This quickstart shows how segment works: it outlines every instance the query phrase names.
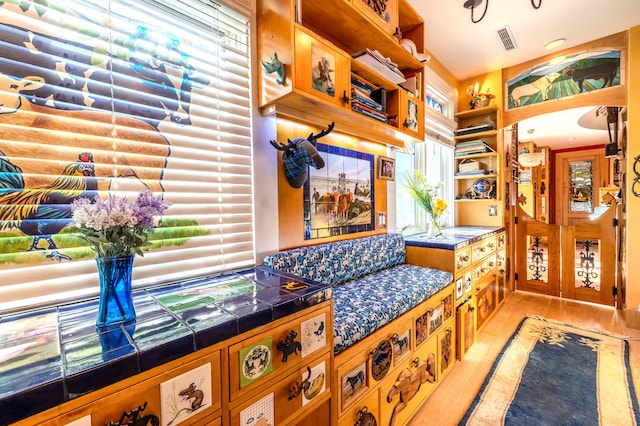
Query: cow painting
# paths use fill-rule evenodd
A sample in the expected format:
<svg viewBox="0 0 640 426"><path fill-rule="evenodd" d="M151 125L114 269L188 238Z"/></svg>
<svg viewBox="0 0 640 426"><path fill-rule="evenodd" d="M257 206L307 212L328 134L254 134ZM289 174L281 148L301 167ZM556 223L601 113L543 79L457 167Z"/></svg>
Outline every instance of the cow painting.
<svg viewBox="0 0 640 426"><path fill-rule="evenodd" d="M621 84L621 51L615 50L606 50L604 51L587 51L561 57L562 61L554 60L540 64L509 80L507 85L509 96L508 108L514 108L543 102L549 99L559 99Z"/></svg>
<svg viewBox="0 0 640 426"><path fill-rule="evenodd" d="M561 74L554 72L539 78L530 83L519 86L513 89L510 95L515 106L520 106L522 98L526 96L532 98L539 94L542 101L548 100L548 90L551 85Z"/></svg>
<svg viewBox="0 0 640 426"><path fill-rule="evenodd" d="M583 90L585 80L602 80L603 82L602 87L606 87L611 86L613 81L617 74L619 67L619 63L615 61L608 61L603 63L600 63L582 68L577 68L573 66L567 67L563 72L563 74L569 77L573 80L578 83L580 92L584 91Z"/></svg>

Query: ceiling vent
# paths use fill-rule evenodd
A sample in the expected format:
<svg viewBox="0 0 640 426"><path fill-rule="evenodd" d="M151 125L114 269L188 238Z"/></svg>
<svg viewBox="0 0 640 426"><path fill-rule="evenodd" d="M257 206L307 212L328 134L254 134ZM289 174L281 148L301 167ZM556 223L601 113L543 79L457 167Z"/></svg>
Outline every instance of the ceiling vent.
<svg viewBox="0 0 640 426"><path fill-rule="evenodd" d="M499 29L498 28L497 33L501 40L506 51L508 51L518 48L514 38L509 26L504 27Z"/></svg>

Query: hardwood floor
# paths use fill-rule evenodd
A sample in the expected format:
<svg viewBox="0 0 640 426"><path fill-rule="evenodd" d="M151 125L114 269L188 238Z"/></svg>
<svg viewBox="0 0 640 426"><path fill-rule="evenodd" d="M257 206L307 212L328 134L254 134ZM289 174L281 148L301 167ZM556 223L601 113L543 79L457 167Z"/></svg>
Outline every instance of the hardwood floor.
<svg viewBox="0 0 640 426"><path fill-rule="evenodd" d="M630 361L636 393L640 395L640 330L627 328L621 314L614 308L523 292L514 292L509 295L503 305L477 336L476 344L471 348L463 361L458 361L453 369L415 415L408 426L457 425L468 409L497 356L520 322L527 314L536 315L598 330L604 330L630 337Z"/></svg>

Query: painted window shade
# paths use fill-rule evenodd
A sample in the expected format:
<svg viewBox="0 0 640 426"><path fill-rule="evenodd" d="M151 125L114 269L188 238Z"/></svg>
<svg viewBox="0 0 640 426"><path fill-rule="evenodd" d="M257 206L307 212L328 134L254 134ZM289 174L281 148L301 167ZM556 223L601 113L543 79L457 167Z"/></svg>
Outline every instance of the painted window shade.
<svg viewBox="0 0 640 426"><path fill-rule="evenodd" d="M194 1L44 0L36 2L2 3L0 11L0 139L0 312L98 295L99 285L94 255L81 240L70 233L70 201L80 196L134 195L147 187L171 204L154 235L154 247L134 263L134 288L248 266L255 264L253 212L249 36L248 15L218 4ZM81 167L84 177L67 176ZM27 224L40 225L39 231L29 230ZM36 241L38 250L28 249Z"/></svg>

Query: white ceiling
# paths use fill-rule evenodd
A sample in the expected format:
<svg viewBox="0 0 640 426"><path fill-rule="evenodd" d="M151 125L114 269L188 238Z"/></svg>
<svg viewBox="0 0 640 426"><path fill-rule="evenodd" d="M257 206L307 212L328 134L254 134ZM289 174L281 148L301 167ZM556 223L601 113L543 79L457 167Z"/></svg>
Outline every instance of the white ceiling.
<svg viewBox="0 0 640 426"><path fill-rule="evenodd" d="M472 23L470 10L463 8L464 0L407 0L425 20L425 48L446 67L459 81L494 70L508 67L567 48L623 31L640 24L640 0L543 0L539 10L534 10L530 0L484 0L473 14L477 20L488 1L488 10L483 20L477 24ZM538 146L549 146L553 149L608 143L609 139L606 130L589 130L581 128L576 122L590 109L580 109L541 116L519 123L519 141L534 140ZM509 27L517 48L506 51L496 31L505 26ZM567 40L563 45L553 50L545 50L543 45L559 37ZM529 137L527 130L534 128L533 137ZM541 0L533 0L536 4Z"/></svg>

